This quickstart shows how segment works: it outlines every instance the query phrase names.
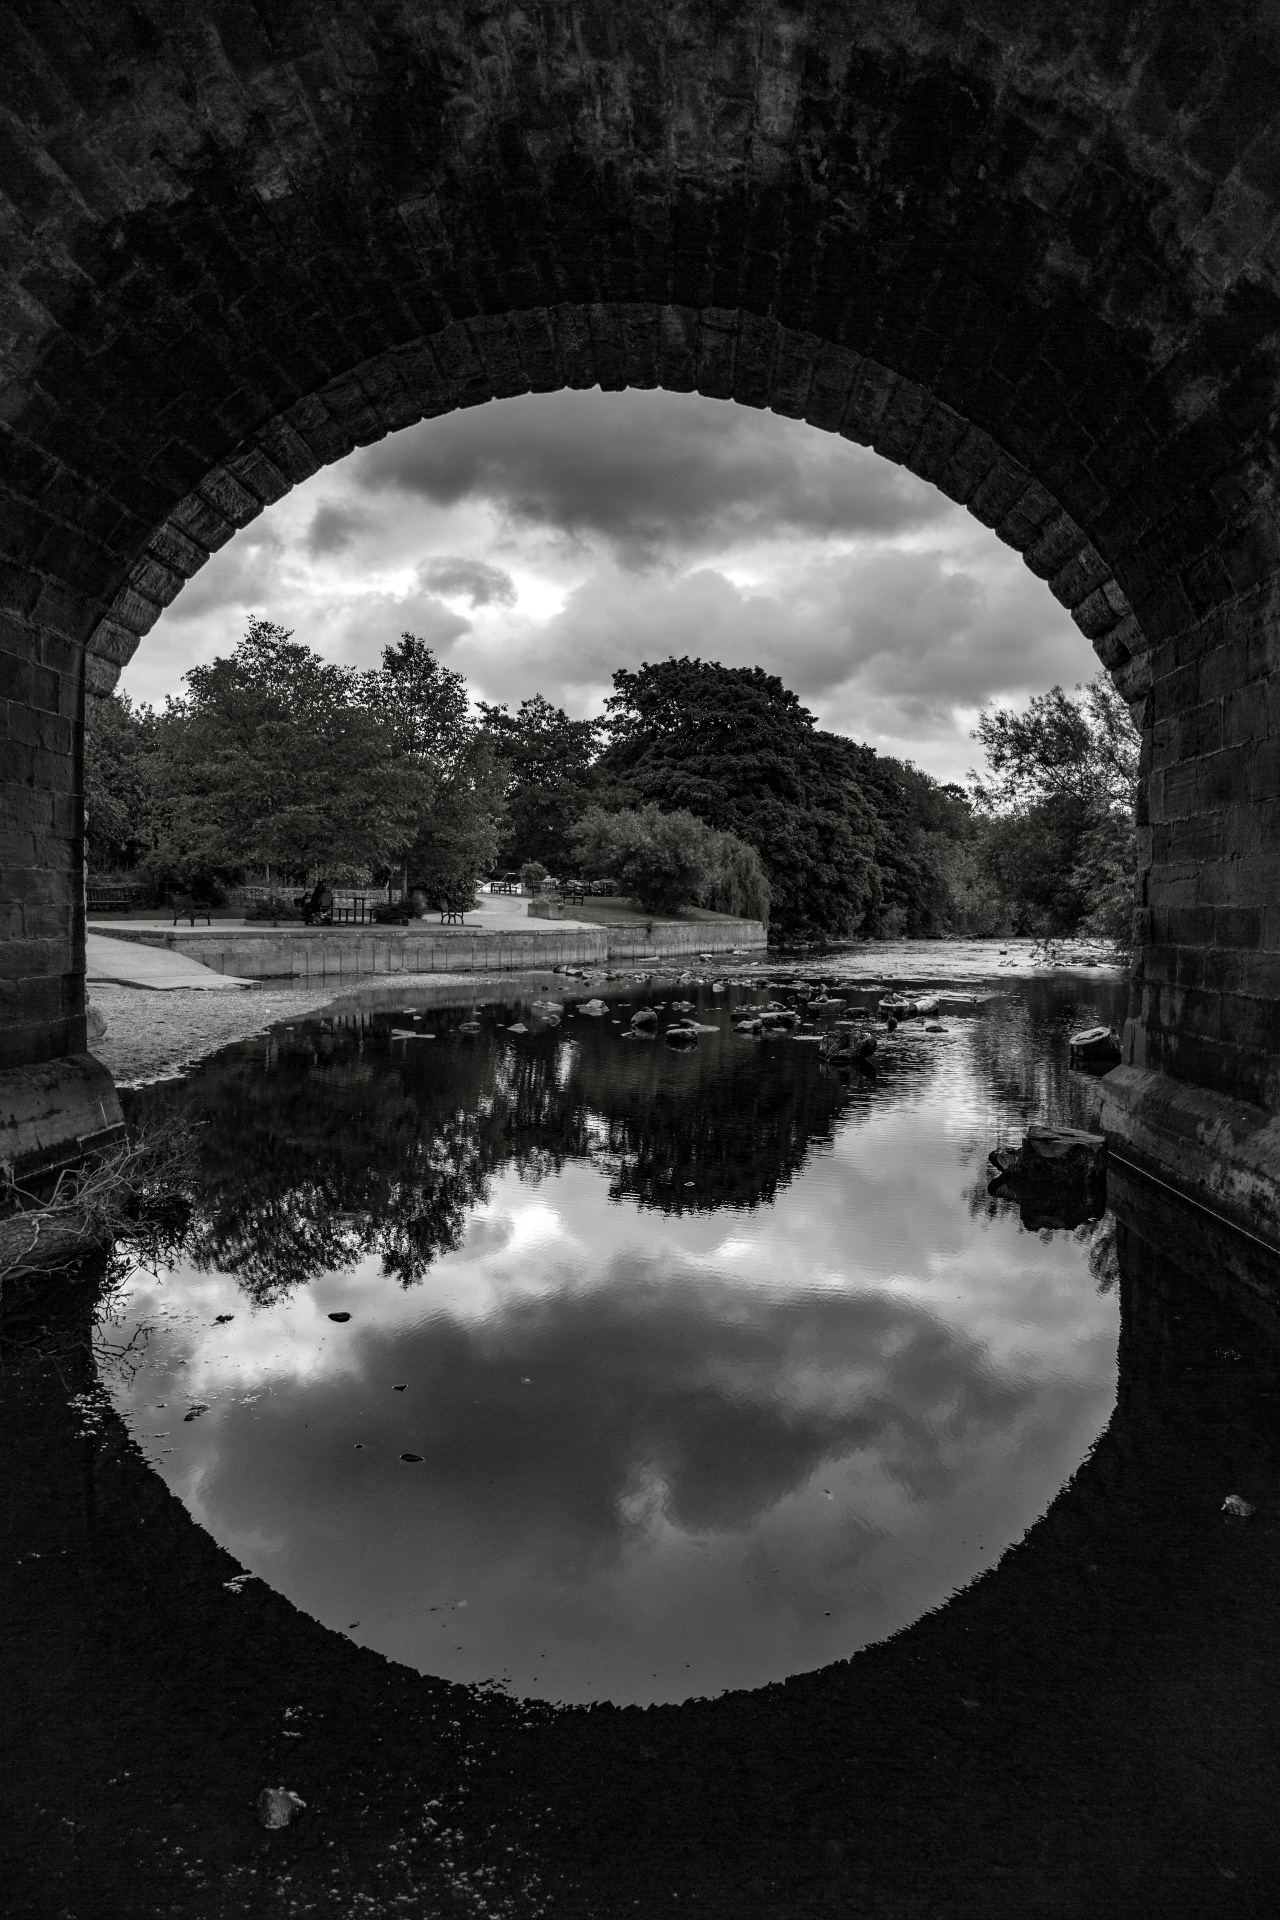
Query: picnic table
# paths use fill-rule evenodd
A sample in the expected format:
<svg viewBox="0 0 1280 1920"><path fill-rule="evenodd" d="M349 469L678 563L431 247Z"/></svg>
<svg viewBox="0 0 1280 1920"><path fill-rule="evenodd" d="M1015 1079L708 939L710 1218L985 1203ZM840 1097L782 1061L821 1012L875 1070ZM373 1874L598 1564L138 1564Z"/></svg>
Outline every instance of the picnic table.
<svg viewBox="0 0 1280 1920"><path fill-rule="evenodd" d="M332 911L333 924L371 924L375 922L377 909L388 904L382 900L372 901L366 896L360 895L343 902L335 899Z"/></svg>

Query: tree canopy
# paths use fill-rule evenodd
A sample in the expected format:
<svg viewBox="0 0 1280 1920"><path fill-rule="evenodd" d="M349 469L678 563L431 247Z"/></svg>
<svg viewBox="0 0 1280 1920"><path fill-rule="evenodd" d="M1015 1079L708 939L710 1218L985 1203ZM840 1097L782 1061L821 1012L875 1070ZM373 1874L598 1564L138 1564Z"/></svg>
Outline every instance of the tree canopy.
<svg viewBox="0 0 1280 1920"><path fill-rule="evenodd" d="M975 736L984 746L989 772L985 780L971 774L976 804L983 819L982 860L990 879L1009 902L1015 931L1057 935L1084 932L1127 945L1131 935L1135 857L1134 805L1138 768L1138 736L1123 700L1107 676L1099 672L1073 699L1057 686L1032 700L1025 714L1000 708L981 714Z"/></svg>
<svg viewBox="0 0 1280 1920"><path fill-rule="evenodd" d="M608 810L593 804L581 817L573 833L575 854L594 875L609 875L648 912L671 913L691 904L767 921L771 893L757 852L733 833L715 830L688 809L664 810L651 803L641 808Z"/></svg>
<svg viewBox="0 0 1280 1920"><path fill-rule="evenodd" d="M778 678L756 668L725 668L717 663L682 657L615 673L605 721L608 743L595 768L599 798L604 805L656 805L665 810L687 809L718 830L730 832L757 850L771 889L774 918L794 937L840 938L856 932L879 899L879 878L874 858L872 815L848 765L844 741L818 731L814 718Z"/></svg>
<svg viewBox="0 0 1280 1920"><path fill-rule="evenodd" d="M262 868L283 881L384 879L393 872L439 905L469 906L477 874L502 866L609 874L654 913L692 904L769 921L775 938L838 941L853 936L925 938L950 933L1093 934L1126 943L1131 915L1138 738L1123 701L1103 673L1070 696L1056 685L1024 710L984 710L975 731L987 764L965 791L851 739L823 731L793 691L759 667L733 668L683 655L617 672L602 716L578 721L537 693L517 707L471 702L465 679L408 632L367 672L326 660L277 624L254 617L233 651L189 671L183 695L158 713L117 698L103 703L87 740L85 773L90 857L96 869L133 868L159 885L200 888Z"/></svg>
<svg viewBox="0 0 1280 1920"><path fill-rule="evenodd" d="M479 710L501 771L505 812L498 857L504 869L514 870L535 859L560 872L573 861L571 829L591 797L593 764L601 743L599 720L571 720L565 711L537 694L521 702L514 715L505 705L479 704Z"/></svg>

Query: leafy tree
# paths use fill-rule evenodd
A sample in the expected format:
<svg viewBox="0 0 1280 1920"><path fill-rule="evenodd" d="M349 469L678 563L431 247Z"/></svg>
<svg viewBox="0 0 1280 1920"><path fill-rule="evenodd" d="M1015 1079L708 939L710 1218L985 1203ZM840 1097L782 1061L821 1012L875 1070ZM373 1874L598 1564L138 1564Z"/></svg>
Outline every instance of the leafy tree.
<svg viewBox="0 0 1280 1920"><path fill-rule="evenodd" d="M609 743L595 768L602 802L618 808L652 803L669 812L687 810L721 831L730 831L757 850L771 889L774 923L789 937L841 938L861 928L881 894L873 841L874 823L845 741L818 731L813 717L779 679L758 668L732 668L682 657L615 673L605 722Z"/></svg>
<svg viewBox="0 0 1280 1920"><path fill-rule="evenodd" d="M600 721L575 721L539 694L523 701L514 715L503 705L479 704L483 724L490 736L504 776L506 813L498 857L502 867L513 871L532 859L544 862L551 871L561 871L571 863L571 827L590 799L593 766L599 747Z"/></svg>
<svg viewBox="0 0 1280 1920"><path fill-rule="evenodd" d="M388 727L368 702L361 675L322 658L276 624L254 617L235 651L188 672L186 698L171 704L170 786L173 804L172 835L176 851L214 862L236 860L303 879L322 871L331 879L356 876L385 861L407 840L427 798L421 771L409 756L395 754Z"/></svg>
<svg viewBox="0 0 1280 1920"><path fill-rule="evenodd" d="M1032 700L1026 714L1000 709L981 714L975 734L985 749L989 772L986 783L971 775L976 805L984 819L983 863L1012 905L1017 931L1051 935L1087 932L1125 945L1130 940L1135 849L1134 816L1139 740L1123 700L1107 676L1101 672L1072 698L1058 686Z"/></svg>
<svg viewBox="0 0 1280 1920"><path fill-rule="evenodd" d="M87 851L90 870L96 872L135 868L141 858L159 843L167 823L163 789L163 720L149 706L135 707L126 696L113 695L98 703L85 736L85 792Z"/></svg>
<svg viewBox="0 0 1280 1920"><path fill-rule="evenodd" d="M648 912L672 913L689 904L709 905L724 898L735 904L714 909L768 917L769 887L756 851L732 834L715 831L687 809L665 811L651 803L643 808L608 811L597 805L588 808L574 830L574 844L584 863L593 873L609 875Z"/></svg>
<svg viewBox="0 0 1280 1920"><path fill-rule="evenodd" d="M419 804L394 852L394 863L406 871L410 885L442 907L464 910L473 904L477 876L492 869L503 808L502 775L489 737L472 717L464 676L440 664L424 641L406 632L398 645L386 648L380 669L363 677L363 696L370 709L382 717L394 765L413 771Z"/></svg>
<svg viewBox="0 0 1280 1920"><path fill-rule="evenodd" d="M712 910L767 923L770 917L771 889L759 855L753 847L733 833L709 830L708 875L698 900L699 905Z"/></svg>

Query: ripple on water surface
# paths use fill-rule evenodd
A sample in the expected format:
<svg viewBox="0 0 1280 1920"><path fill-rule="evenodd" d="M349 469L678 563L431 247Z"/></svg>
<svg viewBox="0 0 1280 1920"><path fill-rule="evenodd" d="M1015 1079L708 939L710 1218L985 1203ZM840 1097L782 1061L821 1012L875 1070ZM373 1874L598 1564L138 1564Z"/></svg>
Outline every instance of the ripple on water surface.
<svg viewBox="0 0 1280 1920"><path fill-rule="evenodd" d="M197 1519L251 1571L326 1624L424 1671L550 1699L671 1700L764 1683L838 1659L910 1622L991 1566L1046 1508L1104 1428L1114 1401L1118 1307L1110 1284L1109 1223L1035 1234L986 1192L986 1150L1035 1116L1068 1111L1064 1037L1071 1024L1118 1016L1119 986L1105 979L998 980L999 999L882 1037L876 1074L834 1071L815 1045L734 1035L734 1010L796 989L627 980L598 985L611 1006L600 1018L549 1004L548 989L479 1008L347 1012L228 1049L189 1077L130 1095L131 1119L159 1125L180 1111L202 1122L196 1215L171 1269L127 1281L113 1338L150 1328L125 1367L102 1359L104 1378L148 1457ZM693 1000L705 1031L691 1053L624 1037L636 1006L655 1004L665 1025L675 998Z"/></svg>

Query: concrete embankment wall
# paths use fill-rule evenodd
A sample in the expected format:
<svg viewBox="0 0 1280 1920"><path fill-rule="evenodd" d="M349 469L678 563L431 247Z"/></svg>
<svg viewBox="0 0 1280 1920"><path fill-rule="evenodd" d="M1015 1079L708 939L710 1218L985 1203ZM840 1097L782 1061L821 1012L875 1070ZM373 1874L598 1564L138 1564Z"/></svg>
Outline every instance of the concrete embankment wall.
<svg viewBox="0 0 1280 1920"><path fill-rule="evenodd" d="M557 965L594 966L661 958L691 958L700 953L726 954L736 950L764 950L767 938L761 922L654 922L583 928L545 928L510 930L423 928L182 928L174 930L104 926L111 936L179 952L219 972L252 979L341 980L381 975L543 969Z"/></svg>

